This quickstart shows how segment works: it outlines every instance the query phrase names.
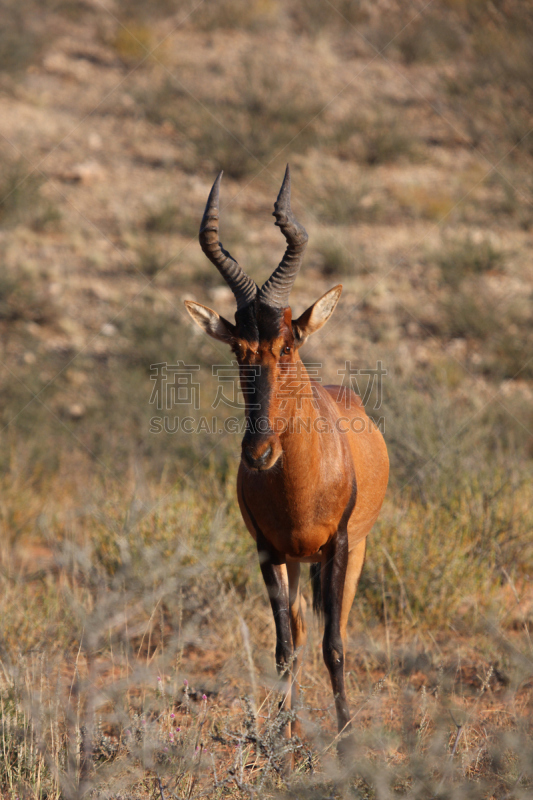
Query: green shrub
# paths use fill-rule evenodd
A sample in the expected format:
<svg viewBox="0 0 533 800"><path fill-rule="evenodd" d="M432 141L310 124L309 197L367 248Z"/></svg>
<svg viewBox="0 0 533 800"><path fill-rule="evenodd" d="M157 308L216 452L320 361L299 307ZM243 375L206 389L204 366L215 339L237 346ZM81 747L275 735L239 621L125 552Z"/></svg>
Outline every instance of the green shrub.
<svg viewBox="0 0 533 800"><path fill-rule="evenodd" d="M493 245L490 240L486 239L476 242L470 235L464 238L444 240L440 249L431 254L430 260L439 266L443 281L456 288L463 279L473 275L479 275L491 270L504 267L505 259L505 254Z"/></svg>
<svg viewBox="0 0 533 800"><path fill-rule="evenodd" d="M60 217L60 213L57 208L41 191L46 179L29 165L19 161L14 162L3 158L0 164L2 172L0 179L0 228L6 228L21 224L27 225L37 231L41 231L56 224Z"/></svg>
<svg viewBox="0 0 533 800"><path fill-rule="evenodd" d="M36 62L41 55L47 36L50 32L45 32L38 4L27 0L23 3L18 3L13 0L3 0L0 9L0 73L17 74L23 72L30 65Z"/></svg>
<svg viewBox="0 0 533 800"><path fill-rule="evenodd" d="M49 294L46 280L22 265L8 266L4 263L0 279L0 322L13 323L20 320L35 322L41 324L53 322L57 316L57 309Z"/></svg>
<svg viewBox="0 0 533 800"><path fill-rule="evenodd" d="M367 266L368 260L364 249L360 247L354 248L352 244L341 237L331 235L321 239L315 244L314 249L318 256L322 273L326 276L344 276L348 277L367 272Z"/></svg>
<svg viewBox="0 0 533 800"><path fill-rule="evenodd" d="M337 226L348 225L354 225L360 222L372 222L379 221L382 211L379 202L372 197L370 189L359 179L352 181L344 179L334 182L326 180L319 188L313 188L312 208L320 222Z"/></svg>

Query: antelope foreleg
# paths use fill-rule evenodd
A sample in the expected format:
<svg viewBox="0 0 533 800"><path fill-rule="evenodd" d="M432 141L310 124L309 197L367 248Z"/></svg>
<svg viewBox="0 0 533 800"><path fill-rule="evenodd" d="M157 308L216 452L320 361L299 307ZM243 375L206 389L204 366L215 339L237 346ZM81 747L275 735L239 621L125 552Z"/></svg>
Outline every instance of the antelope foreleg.
<svg viewBox="0 0 533 800"><path fill-rule="evenodd" d="M257 545L262 575L267 588L274 619L276 631L276 668L283 682L284 699L282 703L282 710L291 710L291 684L290 677L293 655L293 645L291 627L289 597L289 586L287 568L284 557L272 548L262 535L257 536ZM291 737L291 725L289 721L285 728L285 735Z"/></svg>

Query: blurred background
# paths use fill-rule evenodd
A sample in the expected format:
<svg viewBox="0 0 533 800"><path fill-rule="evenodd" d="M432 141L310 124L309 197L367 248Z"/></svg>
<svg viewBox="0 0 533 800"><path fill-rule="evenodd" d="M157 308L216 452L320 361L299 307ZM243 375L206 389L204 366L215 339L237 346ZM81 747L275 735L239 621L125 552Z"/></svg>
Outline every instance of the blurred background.
<svg viewBox="0 0 533 800"><path fill-rule="evenodd" d="M192 327L182 300L195 299L233 319L233 296L200 250L196 233L215 173L223 169L221 239L252 277L261 284L280 261L285 243L271 215L287 161L291 163L294 210L309 232L309 248L291 297L295 315L339 281L345 289L333 319L304 347L304 362L320 363L324 382L337 383L346 361L359 370L384 365L382 391L369 393L367 409L383 427L391 458L391 481L386 504L369 542L367 562L352 614L347 664L352 707L358 710L362 749L349 788L328 787L329 796L388 797L391 790L418 797L417 771L444 796L521 796L533 771L523 726L531 702L533 387L533 5L509 0L435 0L431 2L278 0L42 0L3 0L0 9L0 501L2 716L2 790L6 797L83 797L91 790L107 797L223 796L296 791L278 771L272 622L254 548L236 506L235 481L240 449L239 433L150 432L154 414L152 364L199 364L200 405L191 416L222 419L243 412L214 403L219 385L211 365L231 365L230 353ZM321 662L319 626L311 625L311 645L303 675L314 723L297 752L304 795L319 797L334 724L328 677ZM451 778L442 764L447 747L457 757ZM185 415L179 403L168 418Z"/></svg>

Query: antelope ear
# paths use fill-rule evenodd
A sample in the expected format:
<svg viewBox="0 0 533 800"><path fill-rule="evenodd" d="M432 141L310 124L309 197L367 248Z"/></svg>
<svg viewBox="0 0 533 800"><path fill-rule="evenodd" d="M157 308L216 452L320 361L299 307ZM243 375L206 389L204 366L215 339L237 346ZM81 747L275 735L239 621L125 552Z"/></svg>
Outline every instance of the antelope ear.
<svg viewBox="0 0 533 800"><path fill-rule="evenodd" d="M195 302L187 300L184 303L188 312L196 324L206 332L211 337L229 344L235 333L235 326L222 317L215 311L207 307Z"/></svg>
<svg viewBox="0 0 533 800"><path fill-rule="evenodd" d="M307 338L312 334L319 330L327 321L334 311L342 292L342 285L338 285L326 293L311 306L296 320L294 320L292 324L296 347L303 345Z"/></svg>

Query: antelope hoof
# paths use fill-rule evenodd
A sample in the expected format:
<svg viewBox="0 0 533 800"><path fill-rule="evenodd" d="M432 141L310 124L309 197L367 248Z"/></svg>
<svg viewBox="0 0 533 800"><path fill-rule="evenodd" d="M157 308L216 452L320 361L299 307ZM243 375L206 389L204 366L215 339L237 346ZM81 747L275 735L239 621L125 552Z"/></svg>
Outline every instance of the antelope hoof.
<svg viewBox="0 0 533 800"><path fill-rule="evenodd" d="M344 767L348 768L353 765L355 756L355 739L353 733L347 733L349 734L344 734L338 743L337 750L338 756Z"/></svg>

